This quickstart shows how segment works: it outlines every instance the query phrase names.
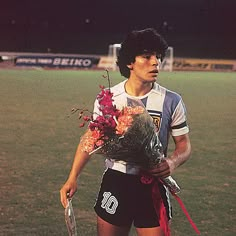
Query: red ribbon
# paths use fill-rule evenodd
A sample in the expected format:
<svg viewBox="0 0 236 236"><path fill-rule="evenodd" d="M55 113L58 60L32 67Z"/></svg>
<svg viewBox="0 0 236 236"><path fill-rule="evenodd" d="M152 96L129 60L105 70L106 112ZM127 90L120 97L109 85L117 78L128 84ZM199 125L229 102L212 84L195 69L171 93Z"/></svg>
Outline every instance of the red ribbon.
<svg viewBox="0 0 236 236"><path fill-rule="evenodd" d="M163 200L161 196L159 188L158 183L156 180L152 188L152 196L153 202L156 212L157 215L159 219L159 223L161 228L163 231L165 236L170 236L170 229L167 215L165 206L164 205Z"/></svg>
<svg viewBox="0 0 236 236"><path fill-rule="evenodd" d="M163 200L161 196L158 184L158 180L159 181L164 185L164 182L159 179L154 182L152 189L152 196L153 202L155 209L157 215L159 219L159 223L161 228L163 231L165 236L170 236L170 229L167 215L165 206L164 205ZM175 194L174 192L170 191L173 197L176 199L187 218L192 227L199 236L200 234L200 232L195 224L191 218L187 210L180 197ZM151 177L145 175L141 177L141 182L145 184L149 184L155 179Z"/></svg>
<svg viewBox="0 0 236 236"><path fill-rule="evenodd" d="M177 197L177 194L173 193L172 194L179 204L182 210L186 216L192 227L199 236L200 234L200 232L195 224L191 218L188 212L181 199L178 195Z"/></svg>
<svg viewBox="0 0 236 236"><path fill-rule="evenodd" d="M177 194L170 190L171 193L174 198L176 199L180 206L183 212L186 216L190 224L197 234L200 235L200 232L195 224L191 218L184 204L181 199ZM160 179L158 180L164 185L165 183ZM157 186L157 183L156 184Z"/></svg>

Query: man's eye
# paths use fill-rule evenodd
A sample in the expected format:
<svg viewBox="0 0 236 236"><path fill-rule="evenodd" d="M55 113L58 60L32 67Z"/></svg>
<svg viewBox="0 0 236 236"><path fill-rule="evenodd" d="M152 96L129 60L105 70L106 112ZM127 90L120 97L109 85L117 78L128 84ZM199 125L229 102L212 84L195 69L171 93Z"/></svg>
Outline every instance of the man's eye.
<svg viewBox="0 0 236 236"><path fill-rule="evenodd" d="M152 58L151 57L151 55L143 55L143 58L148 59Z"/></svg>

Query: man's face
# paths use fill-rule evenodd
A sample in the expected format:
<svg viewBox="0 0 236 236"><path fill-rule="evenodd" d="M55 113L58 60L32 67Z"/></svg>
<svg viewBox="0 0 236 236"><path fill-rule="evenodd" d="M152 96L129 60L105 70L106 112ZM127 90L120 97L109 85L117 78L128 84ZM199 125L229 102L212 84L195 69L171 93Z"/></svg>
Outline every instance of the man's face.
<svg viewBox="0 0 236 236"><path fill-rule="evenodd" d="M130 71L130 77L136 77L136 79L141 80L147 82L154 82L158 79L157 78L159 71L159 67L161 62L160 57L160 55L158 55L154 52L152 53L146 53L139 55L135 57L135 62L131 63L131 65L128 65L131 70Z"/></svg>

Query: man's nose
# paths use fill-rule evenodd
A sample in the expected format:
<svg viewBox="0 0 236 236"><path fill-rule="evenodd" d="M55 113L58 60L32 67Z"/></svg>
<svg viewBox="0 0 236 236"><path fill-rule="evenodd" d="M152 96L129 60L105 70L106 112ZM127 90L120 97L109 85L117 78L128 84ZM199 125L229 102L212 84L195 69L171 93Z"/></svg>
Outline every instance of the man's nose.
<svg viewBox="0 0 236 236"><path fill-rule="evenodd" d="M151 58L151 61L152 65L159 65L160 64L160 60L157 56L153 55Z"/></svg>

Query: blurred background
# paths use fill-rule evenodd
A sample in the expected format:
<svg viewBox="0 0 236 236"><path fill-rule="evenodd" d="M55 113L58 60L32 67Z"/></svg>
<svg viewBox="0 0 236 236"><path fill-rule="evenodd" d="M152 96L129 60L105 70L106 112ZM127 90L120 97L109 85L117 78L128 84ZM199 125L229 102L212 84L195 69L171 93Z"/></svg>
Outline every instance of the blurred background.
<svg viewBox="0 0 236 236"><path fill-rule="evenodd" d="M47 0L34 1L30 0L7 0L0 3L0 28L1 32L0 43L0 51L16 52L67 53L108 55L108 44L120 43L124 38L128 31L135 29L142 29L146 27L154 27L165 37L170 46L174 47L175 57L209 58L222 59L236 59L236 28L235 24L236 20L236 0L228 0L141 0L69 0L65 1Z"/></svg>

